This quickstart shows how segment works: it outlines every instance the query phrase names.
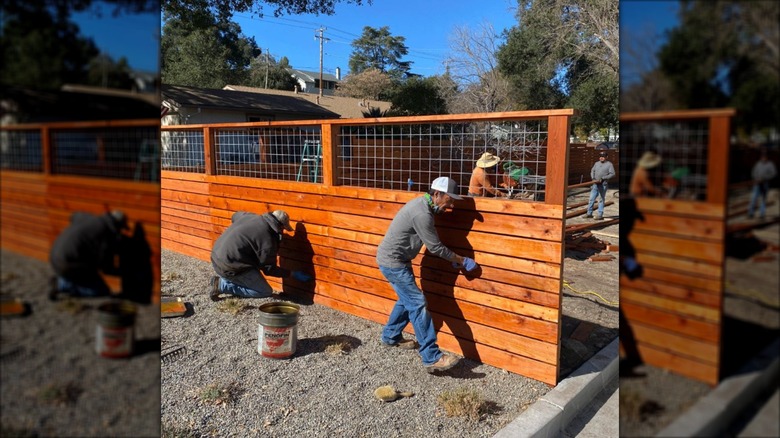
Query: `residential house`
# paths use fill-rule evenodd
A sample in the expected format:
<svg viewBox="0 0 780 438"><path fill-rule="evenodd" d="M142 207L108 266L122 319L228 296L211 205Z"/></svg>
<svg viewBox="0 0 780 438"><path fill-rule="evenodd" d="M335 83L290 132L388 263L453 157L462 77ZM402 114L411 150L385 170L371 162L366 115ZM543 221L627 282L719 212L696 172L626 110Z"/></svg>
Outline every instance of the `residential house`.
<svg viewBox="0 0 780 438"><path fill-rule="evenodd" d="M223 88L227 90L256 93L271 96L287 96L302 99L317 105L322 108L338 114L342 118L364 118L364 112L368 112L370 108L377 108L384 113L391 108L391 102L381 101L370 101L363 99L330 95L326 95L320 96L316 94L300 93L293 91L260 88L236 85L228 85Z"/></svg>
<svg viewBox="0 0 780 438"><path fill-rule="evenodd" d="M282 95L262 94L224 89L210 89L162 84L162 105L170 110L162 118L162 125L173 125L219 123L265 121L306 120L340 118L338 114L299 97Z"/></svg>
<svg viewBox="0 0 780 438"><path fill-rule="evenodd" d="M292 76L298 83L298 91L303 93L320 94L320 73L316 72L306 71L289 68L288 70ZM338 84L341 80L340 69L336 67L336 74L324 73L322 75L323 88L322 93L324 95L334 95L336 89Z"/></svg>

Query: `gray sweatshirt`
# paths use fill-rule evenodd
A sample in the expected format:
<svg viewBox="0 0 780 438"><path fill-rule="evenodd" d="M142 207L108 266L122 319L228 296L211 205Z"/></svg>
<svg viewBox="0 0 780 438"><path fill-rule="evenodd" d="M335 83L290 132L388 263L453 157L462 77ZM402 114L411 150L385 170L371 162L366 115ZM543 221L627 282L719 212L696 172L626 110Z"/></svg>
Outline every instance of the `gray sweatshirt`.
<svg viewBox="0 0 780 438"><path fill-rule="evenodd" d="M409 266L424 244L429 252L439 257L449 260L453 259L455 255L450 249L443 245L439 239L435 226L433 213L424 196L410 201L400 209L391 223L385 236L378 247L376 259L380 266L391 268L397 268Z"/></svg>
<svg viewBox="0 0 780 438"><path fill-rule="evenodd" d="M591 170L591 176L592 180L600 180L607 181L611 178L615 176L614 168L611 162L605 160L604 162L598 161L594 164Z"/></svg>
<svg viewBox="0 0 780 438"><path fill-rule="evenodd" d="M768 160L759 160L754 166L752 170L752 178L756 181L768 181L774 178L776 174L776 169L773 162Z"/></svg>

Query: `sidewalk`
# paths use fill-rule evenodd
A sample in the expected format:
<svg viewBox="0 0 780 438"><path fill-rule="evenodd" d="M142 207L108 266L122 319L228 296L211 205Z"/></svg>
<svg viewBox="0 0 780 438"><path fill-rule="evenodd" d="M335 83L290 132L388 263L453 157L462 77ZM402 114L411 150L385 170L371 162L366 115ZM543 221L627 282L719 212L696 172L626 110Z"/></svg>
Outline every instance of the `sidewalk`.
<svg viewBox="0 0 780 438"><path fill-rule="evenodd" d="M741 416L748 415L747 424L735 432L743 432L737 436L778 436L776 435L751 435L755 432L767 430L778 431L777 407L777 398L776 389L780 380L780 340L775 340L738 373L725 379L711 392L655 436L660 437L699 436L718 436L733 428ZM755 407L756 401L762 401L768 389L775 389L775 395Z"/></svg>
<svg viewBox="0 0 780 438"><path fill-rule="evenodd" d="M578 436L588 436L581 434L593 433L593 437L618 437L618 392L617 388L618 376L618 340L617 338L581 366L549 392L538 400L517 418L494 435L494 438L547 437L561 437L568 425L582 429ZM596 410L599 403L593 403L598 396L607 397L606 401ZM575 426L572 422L576 417L579 423ZM596 412L588 412L589 407Z"/></svg>

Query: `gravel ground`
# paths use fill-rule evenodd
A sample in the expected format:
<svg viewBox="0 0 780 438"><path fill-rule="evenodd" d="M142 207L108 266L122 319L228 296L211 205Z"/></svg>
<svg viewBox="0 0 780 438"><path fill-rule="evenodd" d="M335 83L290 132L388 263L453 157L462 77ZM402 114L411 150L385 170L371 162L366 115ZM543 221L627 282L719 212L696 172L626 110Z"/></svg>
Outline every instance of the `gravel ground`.
<svg viewBox="0 0 780 438"><path fill-rule="evenodd" d="M756 261L751 258L726 257L726 289L724 297L723 364L726 376L732 375L764 347L777 338L780 331L780 310L777 291L780 286L780 271L778 267L778 252L769 252L768 260ZM713 389L707 384L671 373L662 369L646 365L635 368L636 377L620 377L620 435L627 437L643 437L655 435L687 410ZM768 227L754 230L751 238L776 245L780 244L780 226L776 223ZM775 205L768 210L768 217L780 217L777 191L772 191L769 200L775 199ZM732 219L739 223L750 222L744 215ZM740 251L749 240L738 243Z"/></svg>
<svg viewBox="0 0 780 438"><path fill-rule="evenodd" d="M110 299L100 298L52 302L47 299L48 279L53 273L47 263L2 250L1 255L2 276L1 287L2 298L18 298L29 305L30 314L20 317L3 317L0 321L0 412L1 436L122 437L151 437L160 435L159 402L160 393L159 342L159 305L139 305L135 326L135 354L127 359L109 359L100 357L96 352L97 307Z"/></svg>
<svg viewBox="0 0 780 438"><path fill-rule="evenodd" d="M32 313L23 317L3 317L0 335L0 364L2 436L159 436L161 425L164 437L235 436L426 436L490 437L551 389L546 384L467 359L441 376L426 373L416 352L383 347L379 342L382 325L315 304L301 303L297 352L292 358L278 360L262 357L257 351L258 305L288 297L240 301L247 308L234 315L209 299L206 288L212 272L210 264L169 251L162 251L162 295L180 297L189 305L185 317L159 319L159 305L140 306L136 328L136 354L125 360L103 359L95 354L96 307L107 300L93 299L52 303L45 296L51 270L46 263L2 250L2 296L19 298L31 305ZM564 276L571 288L564 289L561 361L563 378L617 336L617 286L617 261L589 262L578 254L565 257ZM449 415L440 397L466 394L464 408L480 406L475 417ZM386 403L375 399L373 391L384 384L414 395ZM599 238L617 244L617 225L601 228ZM617 205L607 207L607 216L617 217ZM569 336L580 327L576 339ZM570 222L586 221L581 217Z"/></svg>
<svg viewBox="0 0 780 438"><path fill-rule="evenodd" d="M213 273L210 264L165 250L162 258L163 296L177 296L192 306L183 318L165 318L162 323L162 354L181 348L181 354L162 364L162 408L163 436L361 436L490 437L551 389L543 383L466 359L453 369L439 375L428 374L423 368L417 352L383 347L379 341L382 325L316 304L301 303L297 352L293 357L279 360L262 357L257 351L258 305L283 299L295 302L293 297L277 297L239 301L248 308L235 315L220 309L225 301L213 303L206 294L208 280ZM617 261L596 262L566 257L564 278L575 288L564 291L564 337L584 322L589 323L578 339L565 339L561 354L563 376L575 369L617 336ZM482 401L479 417L449 416L439 398L462 390ZM380 402L373 396L374 389L385 385L415 394L389 403ZM205 391L213 385L224 390L225 402L216 404L207 400ZM598 237L617 244L617 225L601 230L611 237ZM607 206L605 217L617 216L618 206ZM347 351L340 352L333 345L341 342L348 344ZM602 299L587 292L597 292Z"/></svg>
<svg viewBox="0 0 780 438"><path fill-rule="evenodd" d="M297 352L289 359L271 359L257 353L258 306L280 298L241 300L248 307L236 315L220 310L220 303L211 302L206 292L209 277L213 274L210 264L166 250L163 254L163 295L178 296L193 306L189 316L164 319L162 323L162 352L183 346L185 353L162 365L162 419L164 436L261 436L288 437L319 436L437 436L490 437L551 388L543 383L468 360L445 373L430 375L424 369L417 352L385 347L379 342L382 325L316 304L301 304ZM478 418L449 416L437 400L444 394L465 391L483 403ZM374 389L390 384L397 390L415 394L389 403L375 399ZM203 391L211 385L225 390L225 403L211 404ZM348 346L343 351L333 346L340 342Z"/></svg>

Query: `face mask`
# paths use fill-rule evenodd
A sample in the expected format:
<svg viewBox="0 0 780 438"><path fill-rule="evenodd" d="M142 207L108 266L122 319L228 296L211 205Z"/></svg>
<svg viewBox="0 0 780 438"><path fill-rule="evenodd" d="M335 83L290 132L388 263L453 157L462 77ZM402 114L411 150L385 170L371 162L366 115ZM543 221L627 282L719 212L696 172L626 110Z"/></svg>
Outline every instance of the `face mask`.
<svg viewBox="0 0 780 438"><path fill-rule="evenodd" d="M432 210L435 215L436 215L440 214L444 212L444 209L434 203L431 195L427 193L426 193L425 197L427 202L429 206Z"/></svg>

